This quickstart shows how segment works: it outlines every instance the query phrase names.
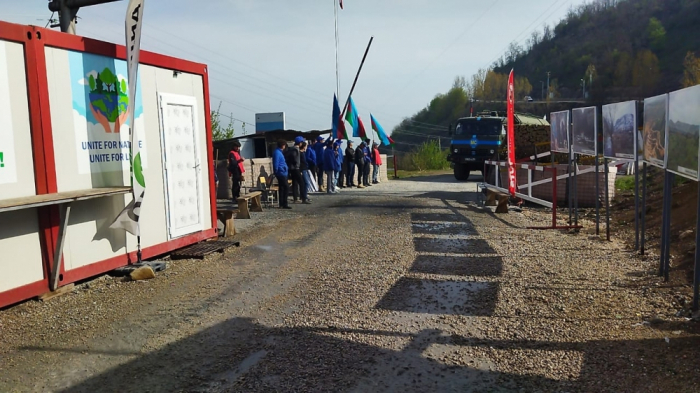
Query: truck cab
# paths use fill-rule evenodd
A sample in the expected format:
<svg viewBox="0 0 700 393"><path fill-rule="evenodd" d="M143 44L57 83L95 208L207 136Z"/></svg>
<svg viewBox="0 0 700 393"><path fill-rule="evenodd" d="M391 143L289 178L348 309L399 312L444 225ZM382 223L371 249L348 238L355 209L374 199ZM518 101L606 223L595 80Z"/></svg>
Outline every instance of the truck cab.
<svg viewBox="0 0 700 393"><path fill-rule="evenodd" d="M454 175L457 180L464 181L468 180L471 171L484 171L484 161L498 158L499 154L506 142L506 131L505 127L506 117L504 113L494 112L483 112L473 117L459 118L454 126L454 129L450 128L451 138L450 152L447 158L454 170Z"/></svg>

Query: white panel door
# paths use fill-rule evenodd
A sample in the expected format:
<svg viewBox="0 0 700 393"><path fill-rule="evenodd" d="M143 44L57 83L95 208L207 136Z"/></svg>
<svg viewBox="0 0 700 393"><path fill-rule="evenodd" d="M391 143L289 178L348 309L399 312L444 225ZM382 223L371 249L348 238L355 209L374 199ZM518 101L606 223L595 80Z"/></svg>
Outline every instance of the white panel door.
<svg viewBox="0 0 700 393"><path fill-rule="evenodd" d="M201 176L202 170L197 142L199 134L197 105L195 97L166 94L160 94L161 130L162 143L165 193L169 235L171 239L203 230L202 201L203 196Z"/></svg>

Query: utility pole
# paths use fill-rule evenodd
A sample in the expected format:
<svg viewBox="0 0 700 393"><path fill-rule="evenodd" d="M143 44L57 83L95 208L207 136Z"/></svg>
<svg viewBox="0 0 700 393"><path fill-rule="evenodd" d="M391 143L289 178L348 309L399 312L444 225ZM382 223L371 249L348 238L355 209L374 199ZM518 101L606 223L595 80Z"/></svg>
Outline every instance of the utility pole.
<svg viewBox="0 0 700 393"><path fill-rule="evenodd" d="M59 14L59 22L61 31L71 34L76 34L76 18L78 11L81 7L103 4L120 0L51 0L48 5L49 11L56 12Z"/></svg>
<svg viewBox="0 0 700 393"><path fill-rule="evenodd" d="M550 92L550 76L551 72L548 71L547 74L547 100L549 100Z"/></svg>

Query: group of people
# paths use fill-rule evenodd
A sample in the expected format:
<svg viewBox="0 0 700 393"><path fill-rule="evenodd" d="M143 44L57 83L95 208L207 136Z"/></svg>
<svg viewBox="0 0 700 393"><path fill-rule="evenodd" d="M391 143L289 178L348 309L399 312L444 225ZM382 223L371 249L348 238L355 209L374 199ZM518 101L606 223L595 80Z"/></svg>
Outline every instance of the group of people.
<svg viewBox="0 0 700 393"><path fill-rule="evenodd" d="M272 158L274 175L277 179L279 186L279 195L280 207L284 209L291 209L288 203L289 191L288 180L292 181L292 195L294 203L310 204L311 200L308 195L314 192L325 192L329 194L337 194L340 189L348 187L364 188L380 182L379 168L382 164L381 157L376 142L370 147L364 141L355 149L352 141L347 141L347 149L342 149L343 140L327 140L320 135L311 146L303 137L299 136L294 139L294 145L289 147L286 140L279 140ZM374 167L370 184L370 166ZM355 184L355 172L357 172L357 184Z"/></svg>

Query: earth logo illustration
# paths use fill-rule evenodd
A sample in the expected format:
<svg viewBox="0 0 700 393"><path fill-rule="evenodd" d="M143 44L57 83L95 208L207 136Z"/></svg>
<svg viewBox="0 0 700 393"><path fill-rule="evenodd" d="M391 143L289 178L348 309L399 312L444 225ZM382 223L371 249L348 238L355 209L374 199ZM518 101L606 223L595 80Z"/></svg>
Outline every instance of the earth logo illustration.
<svg viewBox="0 0 700 393"><path fill-rule="evenodd" d="M119 133L122 124L127 121L129 113L129 103L127 82L124 78L120 80L109 68L105 68L95 76L91 74L88 77L90 109L93 115L103 127L106 133Z"/></svg>

